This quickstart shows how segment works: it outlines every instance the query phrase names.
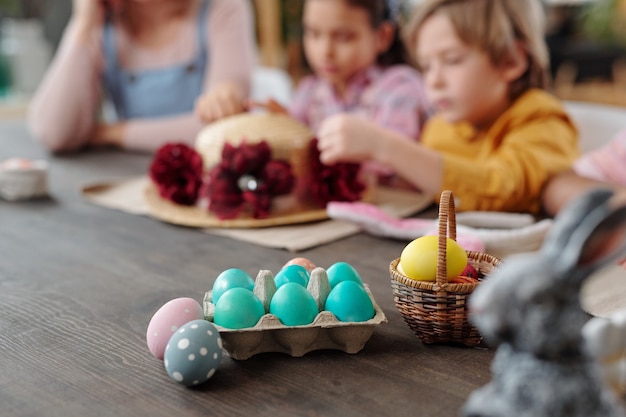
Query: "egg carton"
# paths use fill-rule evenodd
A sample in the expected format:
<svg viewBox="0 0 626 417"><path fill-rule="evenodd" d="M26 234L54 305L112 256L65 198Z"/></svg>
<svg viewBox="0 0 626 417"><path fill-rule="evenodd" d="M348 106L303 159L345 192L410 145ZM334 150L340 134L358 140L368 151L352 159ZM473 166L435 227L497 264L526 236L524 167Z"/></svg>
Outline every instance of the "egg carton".
<svg viewBox="0 0 626 417"><path fill-rule="evenodd" d="M339 350L352 354L360 352L372 335L376 326L387 322L386 316L375 300L368 286L364 284L365 290L371 299L375 312L374 318L361 322L341 322L331 312L323 310L326 298L331 290L325 269L317 267L313 270L307 288L315 300L320 311L312 323L307 325L289 326L282 324L276 316L268 313L261 317L255 326L242 329L231 329L216 325L222 339L223 347L233 359L244 360L260 353L273 352L286 353L293 357L300 357L312 351L326 349ZM269 311L269 303L276 289L271 271L261 269L255 281L254 292L264 305L265 311ZM212 291L207 291L203 301L205 319L213 322L214 308L212 301Z"/></svg>

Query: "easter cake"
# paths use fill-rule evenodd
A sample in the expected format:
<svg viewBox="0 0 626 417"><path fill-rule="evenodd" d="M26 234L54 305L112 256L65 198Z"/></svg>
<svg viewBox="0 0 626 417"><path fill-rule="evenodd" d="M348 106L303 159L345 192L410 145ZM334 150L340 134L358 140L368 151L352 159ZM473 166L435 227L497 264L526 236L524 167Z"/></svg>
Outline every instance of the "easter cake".
<svg viewBox="0 0 626 417"><path fill-rule="evenodd" d="M150 166L151 183L146 191L146 198L151 214L160 219L172 223L195 227L260 227L299 223L327 218L326 204L331 201L353 201L371 198L372 189L364 179L359 164L344 163L328 166L321 164L314 136L306 126L287 115L267 113L245 113L224 119L206 126L198 135L194 147L181 143L168 143L158 150Z"/></svg>

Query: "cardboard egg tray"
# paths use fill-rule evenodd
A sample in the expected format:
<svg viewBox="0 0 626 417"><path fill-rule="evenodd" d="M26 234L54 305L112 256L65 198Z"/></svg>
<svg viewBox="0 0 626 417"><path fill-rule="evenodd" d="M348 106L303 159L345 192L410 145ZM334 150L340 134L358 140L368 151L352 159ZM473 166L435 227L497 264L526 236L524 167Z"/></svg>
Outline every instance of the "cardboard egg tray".
<svg viewBox="0 0 626 417"><path fill-rule="evenodd" d="M323 268L315 268L311 273L311 277L307 288L317 303L320 312L311 324L299 326L286 326L273 314L265 314L254 327L239 329L231 329L216 325L220 333L224 347L233 359L244 360L260 353L271 352L279 352L288 354L293 357L300 357L311 351L326 349L340 350L352 354L360 352L372 335L376 326L387 322L386 316L375 300L367 285L364 287L374 306L375 314L372 319L361 322L340 322L330 311L323 311L326 298L331 290L326 272ZM269 311L269 303L276 289L271 271L261 269L255 281L254 292L264 305L265 311ZM214 308L212 301L212 292L208 291L205 295L203 303L205 319L213 322Z"/></svg>

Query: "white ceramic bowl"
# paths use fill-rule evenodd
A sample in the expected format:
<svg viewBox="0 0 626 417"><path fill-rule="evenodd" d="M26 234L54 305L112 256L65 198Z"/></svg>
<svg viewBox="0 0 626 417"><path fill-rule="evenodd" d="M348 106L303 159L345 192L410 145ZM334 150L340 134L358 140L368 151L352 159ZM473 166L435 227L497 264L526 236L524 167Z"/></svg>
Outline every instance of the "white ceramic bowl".
<svg viewBox="0 0 626 417"><path fill-rule="evenodd" d="M11 201L30 199L40 197L47 195L47 179L48 165L46 161L40 160L30 160L18 158L13 158L0 163L0 198Z"/></svg>

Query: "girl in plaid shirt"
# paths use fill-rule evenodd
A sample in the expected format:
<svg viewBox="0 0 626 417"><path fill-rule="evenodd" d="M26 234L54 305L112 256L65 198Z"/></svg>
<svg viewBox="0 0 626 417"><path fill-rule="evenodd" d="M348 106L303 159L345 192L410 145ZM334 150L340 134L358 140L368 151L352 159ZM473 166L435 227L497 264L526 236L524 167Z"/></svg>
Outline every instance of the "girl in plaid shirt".
<svg viewBox="0 0 626 417"><path fill-rule="evenodd" d="M394 0L305 0L303 14L303 44L305 57L313 73L299 83L288 110L272 99L267 103L251 103L252 106L265 107L271 111L288 113L308 126L315 132L319 132L328 123L344 123L348 125L360 125L367 122L398 132L407 140L418 141L422 127L428 116L427 102L421 78L416 69L409 64L408 54L399 34L397 19L398 10ZM382 175L392 174L389 169L380 164L376 165L371 164L369 168ZM202 117L202 99L196 109Z"/></svg>
<svg viewBox="0 0 626 417"><path fill-rule="evenodd" d="M305 0L303 19L303 45L306 58L314 73L300 82L289 108L289 113L309 126L317 132L331 115L348 123L359 123L366 120L401 133L414 140L418 139L423 124L428 115L425 93L419 73L410 65L407 51L398 34L396 2L387 0L343 0L339 1L317 0Z"/></svg>

